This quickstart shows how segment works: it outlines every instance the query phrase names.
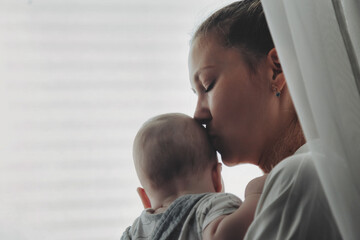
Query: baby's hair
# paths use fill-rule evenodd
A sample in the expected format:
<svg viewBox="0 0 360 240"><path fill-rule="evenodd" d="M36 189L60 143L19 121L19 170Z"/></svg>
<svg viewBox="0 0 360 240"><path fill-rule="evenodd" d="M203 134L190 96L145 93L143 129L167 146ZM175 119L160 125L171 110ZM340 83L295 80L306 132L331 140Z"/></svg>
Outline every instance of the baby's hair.
<svg viewBox="0 0 360 240"><path fill-rule="evenodd" d="M260 0L245 0L241 1L238 1L224 7L214 13L201 24L196 31L192 39L192 43L197 37L205 37L209 34L215 33L217 38L224 47L233 47L237 48L242 52L245 59L251 70L255 72L257 67L256 62L262 57L266 56L269 51L274 47L273 41L270 33L268 27Z"/></svg>
<svg viewBox="0 0 360 240"><path fill-rule="evenodd" d="M176 113L170 113L157 116L152 118L145 122L137 134L134 141L133 152L135 167L139 176L139 171L144 174L147 180L156 188L160 187L167 183L171 183L175 179L188 177L190 174L195 176L211 164L216 164L217 160L216 153L209 141L208 137L204 128L192 118L184 114Z"/></svg>

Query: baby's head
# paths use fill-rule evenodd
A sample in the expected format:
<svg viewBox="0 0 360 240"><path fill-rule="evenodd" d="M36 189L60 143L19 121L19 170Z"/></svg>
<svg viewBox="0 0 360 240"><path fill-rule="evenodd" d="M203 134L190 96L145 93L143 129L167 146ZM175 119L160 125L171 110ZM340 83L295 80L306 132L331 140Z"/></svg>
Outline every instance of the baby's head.
<svg viewBox="0 0 360 240"><path fill-rule="evenodd" d="M221 191L221 178L220 173L221 167L218 163L216 153L209 141L208 137L204 128L193 119L186 115L178 113L170 113L157 116L145 122L135 137L133 148L133 158L137 174L141 183L148 195L150 199L169 197L165 195L180 195L184 193L211 192Z"/></svg>

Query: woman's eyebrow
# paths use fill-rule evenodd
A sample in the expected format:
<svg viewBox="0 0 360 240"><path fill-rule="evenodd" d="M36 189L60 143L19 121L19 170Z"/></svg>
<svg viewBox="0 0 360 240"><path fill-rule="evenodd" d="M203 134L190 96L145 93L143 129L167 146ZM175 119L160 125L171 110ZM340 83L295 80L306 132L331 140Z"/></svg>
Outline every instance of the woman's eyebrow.
<svg viewBox="0 0 360 240"><path fill-rule="evenodd" d="M205 70L213 68L215 68L215 66L213 65L208 65L206 66L205 66L201 68L196 72L195 76L199 76L201 73L202 72Z"/></svg>

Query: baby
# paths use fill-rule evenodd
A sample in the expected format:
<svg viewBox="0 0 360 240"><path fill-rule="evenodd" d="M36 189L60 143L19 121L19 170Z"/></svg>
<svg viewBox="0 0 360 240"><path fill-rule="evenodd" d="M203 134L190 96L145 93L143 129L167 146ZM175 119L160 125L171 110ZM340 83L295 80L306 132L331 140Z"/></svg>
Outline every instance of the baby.
<svg viewBox="0 0 360 240"><path fill-rule="evenodd" d="M208 139L205 129L193 119L183 114L174 113L161 115L150 119L142 126L135 138L133 146L133 159L138 177L143 188L138 191L141 199L146 209L124 233L121 239L125 240L130 239L181 239L185 240L202 239L242 239L253 218L258 200L261 194L265 176L253 180L246 186L244 203L234 195L222 192L221 163L219 163L215 152Z"/></svg>

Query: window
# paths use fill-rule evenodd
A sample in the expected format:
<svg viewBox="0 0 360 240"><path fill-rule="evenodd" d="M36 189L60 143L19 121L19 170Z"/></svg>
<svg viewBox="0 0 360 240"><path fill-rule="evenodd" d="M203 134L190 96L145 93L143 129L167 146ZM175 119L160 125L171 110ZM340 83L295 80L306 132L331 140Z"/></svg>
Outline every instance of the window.
<svg viewBox="0 0 360 240"><path fill-rule="evenodd" d="M187 70L187 57L190 37L195 27L208 13L230 1L204 0L191 1L97 0L3 0L0 6L0 85L0 105L2 109L1 126L3 134L1 138L0 187L0 235L2 239L119 239L122 233L141 212L142 207L135 190L139 184L132 163L132 140L141 124L151 116L168 112L181 112L192 115L197 99L190 89ZM257 169L242 166L235 169L224 169L224 178L228 191L242 195L246 182L260 173Z"/></svg>

